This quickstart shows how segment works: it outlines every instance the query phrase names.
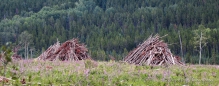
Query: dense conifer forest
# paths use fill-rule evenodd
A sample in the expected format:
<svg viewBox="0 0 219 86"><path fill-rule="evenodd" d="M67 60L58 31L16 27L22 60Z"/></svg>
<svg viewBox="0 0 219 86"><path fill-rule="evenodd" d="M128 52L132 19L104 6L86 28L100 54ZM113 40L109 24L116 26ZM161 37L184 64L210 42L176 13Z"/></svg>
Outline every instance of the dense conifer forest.
<svg viewBox="0 0 219 86"><path fill-rule="evenodd" d="M78 38L81 43L85 43L89 49L89 53L93 59L105 61L109 60L110 55L116 58L116 60L121 60L134 48L148 38L149 35L158 33L161 36L168 34L167 36L162 38L168 45L172 53L182 57L186 63L198 63L199 57L199 45L200 37L204 38L201 40L202 48L202 57L201 64L219 64L219 0L45 0L0 0L0 46L10 43L13 45L20 45L19 54L23 56L28 55L23 52L33 53L33 57L37 57L43 51L55 43L56 43L57 39L62 43L67 40L74 38ZM182 44L182 50L181 52L180 37Z"/></svg>

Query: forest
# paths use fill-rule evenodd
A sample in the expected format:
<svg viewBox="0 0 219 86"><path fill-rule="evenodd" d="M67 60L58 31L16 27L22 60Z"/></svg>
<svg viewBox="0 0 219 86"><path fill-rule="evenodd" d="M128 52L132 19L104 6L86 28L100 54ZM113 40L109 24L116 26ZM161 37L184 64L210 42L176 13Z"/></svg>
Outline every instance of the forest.
<svg viewBox="0 0 219 86"><path fill-rule="evenodd" d="M85 44L89 50L89 53L94 60L106 61L110 60L109 56L113 56L117 60L122 60L128 53L130 51L136 47L151 35L157 33L161 36L168 35L162 38L163 41L167 43L172 53L183 58L186 63L197 64L199 61L200 47L201 51L202 57L201 64L219 64L219 0L45 0L1 0L0 7L0 46L10 44L19 48L19 54L23 57L28 56L32 58L36 58L51 45L53 45L58 40L62 43L73 38L78 38L80 42ZM202 39L200 43L200 38Z"/></svg>

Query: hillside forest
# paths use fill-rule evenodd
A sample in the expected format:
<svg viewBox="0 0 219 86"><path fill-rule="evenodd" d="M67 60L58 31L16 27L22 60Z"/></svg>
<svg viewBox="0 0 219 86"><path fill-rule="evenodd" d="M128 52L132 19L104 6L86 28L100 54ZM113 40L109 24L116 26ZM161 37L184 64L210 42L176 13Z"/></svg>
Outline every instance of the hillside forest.
<svg viewBox="0 0 219 86"><path fill-rule="evenodd" d="M53 45L57 40L62 43L73 38L78 38L80 42L85 44L89 50L89 53L93 59L101 61L108 61L112 55L117 61L123 59L128 53L130 51L139 45L151 35L159 34L161 36L167 35L161 39L167 43L172 53L181 57L186 63L197 64L199 61L200 48L201 50L201 64L219 64L219 0L0 0L0 46L10 44L19 48L18 53L23 57L36 58L51 45Z"/></svg>

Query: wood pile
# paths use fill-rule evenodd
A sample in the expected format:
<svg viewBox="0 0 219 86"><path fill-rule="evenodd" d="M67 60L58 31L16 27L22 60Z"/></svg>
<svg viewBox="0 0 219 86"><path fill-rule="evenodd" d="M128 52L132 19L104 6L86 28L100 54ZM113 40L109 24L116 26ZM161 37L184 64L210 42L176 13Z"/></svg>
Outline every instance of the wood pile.
<svg viewBox="0 0 219 86"><path fill-rule="evenodd" d="M13 52L13 56L12 54L11 58L16 61L17 60L22 60L22 57L19 55L17 53L20 47L19 46L15 46L12 50Z"/></svg>
<svg viewBox="0 0 219 86"><path fill-rule="evenodd" d="M179 65L183 64L179 56L174 56L171 52L169 48L168 50L168 45L161 40L160 39L159 35L152 36L152 34L149 38L132 51L124 58L124 61L130 63L130 64L143 65L164 65L162 64L172 65L179 64Z"/></svg>
<svg viewBox="0 0 219 86"><path fill-rule="evenodd" d="M85 46L84 44L79 44L79 43L78 39L73 39L69 40L60 45L59 41L57 41L57 43L51 46L37 58L40 60L47 60L52 61L56 60L65 61L76 61L80 60L91 59L91 58L88 54L88 50Z"/></svg>
<svg viewBox="0 0 219 86"><path fill-rule="evenodd" d="M16 61L21 60L22 60L22 57L16 53L14 54L13 54L11 58Z"/></svg>
<svg viewBox="0 0 219 86"><path fill-rule="evenodd" d="M0 76L0 82L7 82L11 79L7 78L6 78L2 76Z"/></svg>
<svg viewBox="0 0 219 86"><path fill-rule="evenodd" d="M2 66L3 58L3 54L4 53L0 52L0 68Z"/></svg>

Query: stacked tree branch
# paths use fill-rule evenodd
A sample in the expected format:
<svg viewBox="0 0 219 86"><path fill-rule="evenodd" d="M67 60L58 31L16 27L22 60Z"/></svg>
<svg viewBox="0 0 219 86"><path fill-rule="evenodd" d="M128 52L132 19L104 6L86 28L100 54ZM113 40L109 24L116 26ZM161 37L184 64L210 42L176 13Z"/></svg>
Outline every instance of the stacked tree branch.
<svg viewBox="0 0 219 86"><path fill-rule="evenodd" d="M0 76L0 82L7 82L11 79L7 78L6 78L2 76Z"/></svg>
<svg viewBox="0 0 219 86"><path fill-rule="evenodd" d="M0 67L1 67L4 59L3 58L3 54L4 53L0 52Z"/></svg>
<svg viewBox="0 0 219 86"><path fill-rule="evenodd" d="M141 65L145 64L148 65L156 65L169 64L167 65L172 64L172 65L176 64L182 64L181 59L180 61L180 57L176 56L174 56L171 52L169 48L168 50L168 45L161 40L160 39L159 35L152 36L152 34L148 39L141 44L127 55L124 59L124 61L125 61L132 64Z"/></svg>
<svg viewBox="0 0 219 86"><path fill-rule="evenodd" d="M22 57L16 53L14 54L13 54L11 58L16 61L21 60L22 60Z"/></svg>
<svg viewBox="0 0 219 86"><path fill-rule="evenodd" d="M18 56L18 53L17 53L20 47L19 46L15 46L12 50L14 54L11 56L12 59L16 61L18 60L22 60L22 58L19 54Z"/></svg>
<svg viewBox="0 0 219 86"><path fill-rule="evenodd" d="M88 50L85 46L84 44L79 44L79 41L76 39L71 39L73 40L69 40L60 45L60 44L57 40L57 43L51 46L37 58L40 60L47 60L52 61L56 60L65 61L76 61L80 60L91 59L91 58L88 54Z"/></svg>

